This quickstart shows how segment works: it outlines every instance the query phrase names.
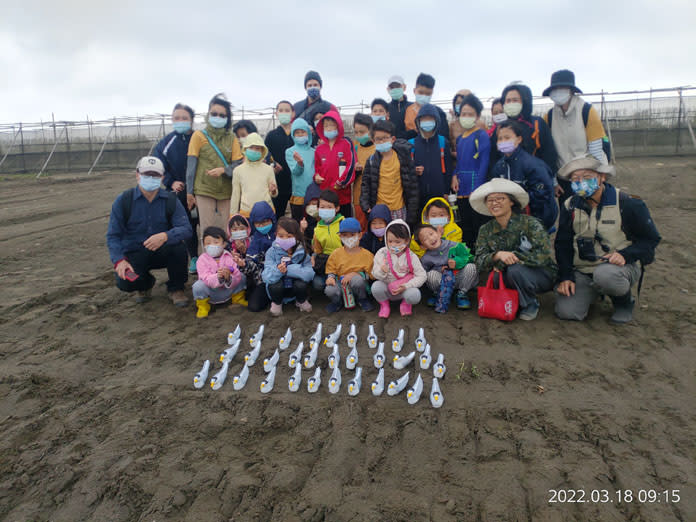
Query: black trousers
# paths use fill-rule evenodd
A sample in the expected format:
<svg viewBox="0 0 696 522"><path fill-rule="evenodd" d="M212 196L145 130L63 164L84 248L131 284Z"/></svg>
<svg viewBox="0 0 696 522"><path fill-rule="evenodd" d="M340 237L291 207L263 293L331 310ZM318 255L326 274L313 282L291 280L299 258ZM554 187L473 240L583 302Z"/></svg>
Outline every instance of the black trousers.
<svg viewBox="0 0 696 522"><path fill-rule="evenodd" d="M462 230L462 240L470 250L474 253L477 238L480 227L491 219L491 217L480 214L473 209L470 204L469 198L458 198L458 206L460 217L459 225Z"/></svg>
<svg viewBox="0 0 696 522"><path fill-rule="evenodd" d="M343 205L340 206L340 213L345 217L352 217L353 215L353 205L350 203Z"/></svg>
<svg viewBox="0 0 696 522"><path fill-rule="evenodd" d="M307 300L308 292L308 283L299 279L293 279L292 287L288 288L284 287L284 282L281 278L280 282L268 285L268 291L271 297L271 301L276 304L282 304L284 298L291 297L295 297L298 302L303 302Z"/></svg>
<svg viewBox="0 0 696 522"><path fill-rule="evenodd" d="M186 190L183 190L177 193L177 197L182 204L186 212L189 222L191 225L193 233L189 239L185 240L187 250L190 257L193 258L198 256L198 236L196 230L199 223L198 218L192 218L191 212L188 208L186 198Z"/></svg>
<svg viewBox="0 0 696 522"><path fill-rule="evenodd" d="M299 223L304 217L304 205L296 205L291 203L290 205L292 218L295 220Z"/></svg>
<svg viewBox="0 0 696 522"><path fill-rule="evenodd" d="M289 189L286 191L282 190L279 186L279 192L278 197L272 198L273 204L275 208L276 217L279 218L285 215L287 208L288 203L290 199L291 193Z"/></svg>
<svg viewBox="0 0 696 522"><path fill-rule="evenodd" d="M119 278L115 273L116 284L119 289L126 292L141 291L149 290L154 286L156 279L149 271L153 269L167 268L169 279L166 286L169 292L184 290L184 286L188 279L188 258L186 245L182 242L170 245L164 245L154 252L142 247L137 250L130 251L125 253L126 260L132 265L133 269L139 277L134 282Z"/></svg>
<svg viewBox="0 0 696 522"><path fill-rule="evenodd" d="M250 286L248 281L247 286L246 295L248 303L248 310L252 312L259 312L264 310L269 306L270 300L266 292L265 284Z"/></svg>

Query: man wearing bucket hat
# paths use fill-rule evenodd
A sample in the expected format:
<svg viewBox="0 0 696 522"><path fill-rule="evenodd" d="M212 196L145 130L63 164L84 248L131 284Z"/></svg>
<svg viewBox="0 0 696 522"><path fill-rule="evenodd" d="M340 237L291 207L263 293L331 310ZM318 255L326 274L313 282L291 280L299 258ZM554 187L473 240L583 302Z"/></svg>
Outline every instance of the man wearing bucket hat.
<svg viewBox="0 0 696 522"><path fill-rule="evenodd" d="M193 235L192 229L183 206L174 192L168 192L160 186L165 170L160 158L147 156L140 159L136 168L137 186L125 191L117 197L112 207L106 238L109 252L114 268L117 287L126 292L137 291L136 302L141 303L148 300L156 279L149 271L155 268L167 268L168 274L167 289L171 300L177 306L186 306L187 299L183 291L188 277L188 255L184 241Z"/></svg>
<svg viewBox="0 0 696 522"><path fill-rule="evenodd" d="M587 316L589 307L599 295L609 295L615 309L610 321L619 324L629 322L632 318L634 302L630 288L642 278L642 268L653 261L656 248L661 239L645 203L640 199L630 196L606 181L614 177L614 167L602 164L589 154L570 161L559 170L559 177L570 182L574 194L566 200L561 210L558 232L555 243L556 258L559 265L559 280L555 310L558 318L570 320L583 320Z"/></svg>
<svg viewBox="0 0 696 522"><path fill-rule="evenodd" d="M549 96L555 105L543 116L550 129L558 155L558 169L575 158L588 153L597 159L601 164L608 164L608 159L603 149L605 133L599 114L591 105L577 95L583 93L575 84L575 76L572 71L565 69L552 73L550 86L543 91L543 96ZM561 184L566 196L569 196L569 184L562 182Z"/></svg>
<svg viewBox="0 0 696 522"><path fill-rule="evenodd" d="M470 203L475 212L495 218L483 225L480 229L476 244L476 263L479 273L486 273L492 270L502 272L506 286L515 288L518 292L520 309L519 317L523 320L532 320L537 317L539 309L537 294L551 290L557 273L557 266L553 259L549 236L541 222L535 217L520 213L529 202L529 197L526 191L515 182L502 178L495 178L476 189L470 196Z"/></svg>

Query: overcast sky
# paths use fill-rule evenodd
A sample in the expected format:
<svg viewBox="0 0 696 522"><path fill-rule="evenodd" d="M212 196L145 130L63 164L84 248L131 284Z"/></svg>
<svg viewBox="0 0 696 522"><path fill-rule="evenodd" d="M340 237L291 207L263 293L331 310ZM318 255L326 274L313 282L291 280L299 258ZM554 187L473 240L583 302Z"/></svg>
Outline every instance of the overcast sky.
<svg viewBox="0 0 696 522"><path fill-rule="evenodd" d="M548 84L551 72L563 67L575 71L578 86L586 92L638 89L695 84L696 4L689 0L584 1L573 0L496 2L360 1L312 1L294 5L291 1L201 2L83 1L65 0L58 2L16 2L1 7L0 22L0 123L48 120L55 111L56 119L65 120L169 112L176 101L182 101L203 112L212 94L223 90L236 107L263 108L285 97L294 102L303 97L303 77L308 68L320 71L324 82L322 97L340 106L384 96L387 78L394 73L404 75L409 95L420 70L436 77L435 99L450 99L459 88L469 88L482 97L498 94L509 81L522 80L538 95Z"/></svg>

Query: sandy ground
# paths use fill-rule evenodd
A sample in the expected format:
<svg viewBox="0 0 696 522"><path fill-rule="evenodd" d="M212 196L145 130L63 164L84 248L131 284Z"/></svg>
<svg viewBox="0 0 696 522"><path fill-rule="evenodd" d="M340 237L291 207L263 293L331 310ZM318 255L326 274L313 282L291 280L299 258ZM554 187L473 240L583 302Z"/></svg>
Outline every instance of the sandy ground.
<svg viewBox="0 0 696 522"><path fill-rule="evenodd" d="M0 519L13 520L192 520L374 521L525 520L696 520L695 303L696 161L692 158L653 158L621 162L618 184L646 198L663 238L655 263L648 268L635 322L622 328L608 325L609 305L596 305L588 321L578 324L561 322L552 317L552 295L543 296L540 319L532 323L480 320L474 311L438 315L421 305L411 319L378 320L376 313L345 312L329 317L323 312L324 298L315 300L315 312L309 317L292 308L281 318L220 308L206 320L195 320L193 308L175 309L165 297L165 271L158 271L153 301L141 306L114 287L104 237L112 198L135 181L131 173L106 173L92 176L2 181L0 212L0 422ZM192 377L206 358L214 359L226 344L226 333L240 322L247 338L262 321L267 325L261 358L268 356L287 327L292 325L296 341L308 338L319 319L329 331L338 323L358 325L365 387L358 397L348 397L344 387L336 397L326 391L327 372L319 394L287 391L287 354L282 357L274 392L264 396L258 391L263 372L260 360L253 368L245 390L234 392L230 381L219 391L192 389ZM403 396L373 398L368 385L376 376L364 338L372 321L380 338L390 340L402 326L411 347L419 326L425 327L435 353L444 352L448 371L442 385L446 406L436 411L427 400L431 379L419 404L410 407ZM586 503L550 503L551 490L584 489ZM657 490L661 502L638 502L638 490ZM609 503L591 503L591 490L607 490ZM632 490L633 502L619 501L618 491ZM321 348L318 364L326 368L329 349ZM230 377L240 369L241 353L231 366ZM401 374L389 367L387 379Z"/></svg>

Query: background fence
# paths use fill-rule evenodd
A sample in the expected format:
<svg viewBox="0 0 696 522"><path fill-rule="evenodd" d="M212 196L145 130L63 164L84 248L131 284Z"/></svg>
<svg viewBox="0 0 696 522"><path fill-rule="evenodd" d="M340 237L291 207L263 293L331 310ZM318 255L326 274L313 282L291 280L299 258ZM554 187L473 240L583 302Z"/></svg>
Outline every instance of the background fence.
<svg viewBox="0 0 696 522"><path fill-rule="evenodd" d="M134 168L138 158L149 153L157 142L171 130L170 114L154 114L134 117L116 117L106 120L69 121L53 120L49 122L0 124L0 174L30 173L40 175L57 172L97 171ZM598 109L617 158L646 155L696 154L696 140L693 129L696 124L696 86L681 87L635 91L589 93L581 96ZM242 109L233 111L233 120L252 119L262 135L277 126L273 107L255 110ZM369 112L369 103L339 106L348 134L352 134L352 115L361 111ZM535 97L534 114L544 115L552 106L548 98ZM481 98L486 107L482 117L490 125L490 104L493 97ZM433 102L449 112L451 108L450 99ZM203 128L204 114L196 114L194 128Z"/></svg>

